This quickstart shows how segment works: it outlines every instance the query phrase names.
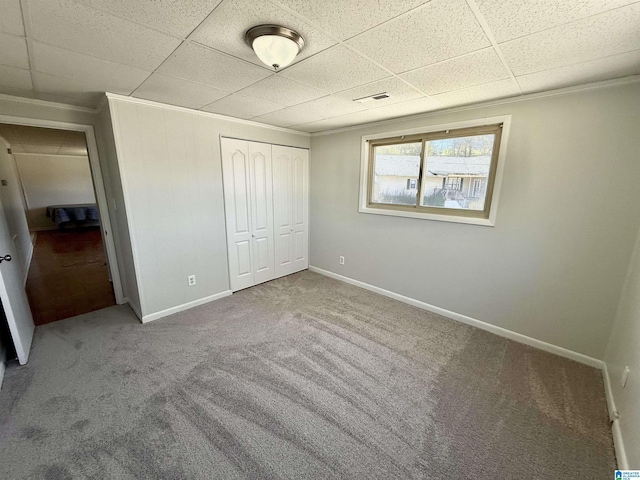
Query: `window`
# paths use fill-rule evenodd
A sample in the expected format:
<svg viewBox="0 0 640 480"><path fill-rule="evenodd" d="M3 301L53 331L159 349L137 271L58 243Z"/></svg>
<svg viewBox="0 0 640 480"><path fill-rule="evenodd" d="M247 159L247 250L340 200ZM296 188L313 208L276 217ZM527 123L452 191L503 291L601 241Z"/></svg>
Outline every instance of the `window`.
<svg viewBox="0 0 640 480"><path fill-rule="evenodd" d="M496 180L500 172L506 146L505 123L508 128L509 116L459 124L460 128L448 125L422 132L397 133L363 138L363 177L361 183L361 212L491 225L495 222L495 205L491 205L497 197Z"/></svg>

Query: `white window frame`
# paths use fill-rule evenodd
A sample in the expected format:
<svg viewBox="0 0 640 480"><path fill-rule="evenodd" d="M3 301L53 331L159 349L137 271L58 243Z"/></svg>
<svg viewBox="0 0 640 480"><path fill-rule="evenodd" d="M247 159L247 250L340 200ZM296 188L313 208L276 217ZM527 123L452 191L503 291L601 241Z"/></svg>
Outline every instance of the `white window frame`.
<svg viewBox="0 0 640 480"><path fill-rule="evenodd" d="M511 114L502 116L488 117L452 123L424 126L411 129L393 131L361 136L361 164L359 202L359 212L364 213L449 222L495 227L499 204L499 200L506 157L511 120ZM470 217L446 214L407 211L384 208L378 208L368 203L368 186L369 170L372 165L372 161L369 157L369 141L405 135L423 134L447 130L484 126L499 123L503 125L492 196L491 197L491 205L488 218Z"/></svg>

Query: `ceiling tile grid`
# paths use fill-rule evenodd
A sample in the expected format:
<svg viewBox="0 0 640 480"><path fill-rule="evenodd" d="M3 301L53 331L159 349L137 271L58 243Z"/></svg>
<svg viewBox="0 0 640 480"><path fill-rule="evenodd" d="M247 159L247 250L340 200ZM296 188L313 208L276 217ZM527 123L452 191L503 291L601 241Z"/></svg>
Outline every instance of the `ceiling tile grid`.
<svg viewBox="0 0 640 480"><path fill-rule="evenodd" d="M11 146L13 153L27 153L44 154L67 155L87 155L85 136L83 132L69 131L27 126L4 124L0 124L0 136L4 138Z"/></svg>
<svg viewBox="0 0 640 480"><path fill-rule="evenodd" d="M490 46L491 44L465 0L433 0L420 8L366 32L348 41L349 45L396 73L400 73L461 55Z"/></svg>
<svg viewBox="0 0 640 480"><path fill-rule="evenodd" d="M546 0L511 0L507 2L503 0L475 0L495 36L497 41L501 43L555 27L634 3L638 0L576 0L572 1Z"/></svg>
<svg viewBox="0 0 640 480"><path fill-rule="evenodd" d="M390 96L384 99L369 101L361 104L364 108L371 109L378 108L382 106L391 105L424 96L420 91L398 77L392 77L384 80L374 82L337 93L335 96L348 100L352 100L360 99L382 93L386 93Z"/></svg>
<svg viewBox="0 0 640 480"><path fill-rule="evenodd" d="M517 39L500 45L506 59L516 76L532 73L612 55L640 49L640 2L636 4L614 10Z"/></svg>
<svg viewBox="0 0 640 480"><path fill-rule="evenodd" d="M94 8L140 24L149 26L163 32L182 38L186 38L207 16L213 10L218 6L222 0L123 0L75 0L78 2Z"/></svg>
<svg viewBox="0 0 640 480"><path fill-rule="evenodd" d="M344 46L340 45L323 52L284 70L280 73L287 77L326 91L333 93L392 76L389 72L383 69Z"/></svg>
<svg viewBox="0 0 640 480"><path fill-rule="evenodd" d="M157 71L162 74L179 78L230 91L236 91L271 75L269 71L244 61L203 46L187 43L182 46L167 59Z"/></svg>
<svg viewBox="0 0 640 480"><path fill-rule="evenodd" d="M69 51L35 41L32 41L32 51L35 71L66 78L76 82L80 82L94 88L97 91L104 91L109 88L113 92L127 95L134 91L151 73L141 69L86 55Z"/></svg>
<svg viewBox="0 0 640 480"><path fill-rule="evenodd" d="M8 33L20 36L25 36L24 26L22 19L22 12L20 4L20 0L0 0L0 32L4 33Z"/></svg>
<svg viewBox="0 0 640 480"><path fill-rule="evenodd" d="M156 69L164 60L180 44L180 40L152 29L119 18L71 0L29 0L29 15L33 38L74 52L82 53L148 70Z"/></svg>
<svg viewBox="0 0 640 480"><path fill-rule="evenodd" d="M639 0L377 0L163 0L0 0L0 93L95 107L106 91L309 131L367 122L550 89L640 74L640 4ZM244 40L245 30L260 23L277 23L301 31L307 44L294 64L275 74L260 62ZM389 99L357 104L354 99L387 91Z"/></svg>
<svg viewBox="0 0 640 480"><path fill-rule="evenodd" d="M134 97L193 109L199 109L212 102L229 94L229 91L224 90L205 85L200 84L177 78L165 76L158 73L154 73L141 85L137 88L133 94Z"/></svg>
<svg viewBox="0 0 640 480"><path fill-rule="evenodd" d="M29 64L27 46L25 38L6 34L0 34L0 65L29 69Z"/></svg>
<svg viewBox="0 0 640 480"><path fill-rule="evenodd" d="M0 65L0 86L15 89L31 90L33 87L31 77L29 70L22 69L8 66Z"/></svg>
<svg viewBox="0 0 640 480"><path fill-rule="evenodd" d="M238 91L237 93L244 96L260 99L268 99L273 102L286 106L291 106L302 103L328 95L328 92L312 87L290 79L278 74L274 74L266 78Z"/></svg>
<svg viewBox="0 0 640 480"><path fill-rule="evenodd" d="M504 79L509 78L509 74L493 48L488 48L415 70L401 75L402 78L419 88L427 94L432 95L460 89Z"/></svg>
<svg viewBox="0 0 640 480"><path fill-rule="evenodd" d="M347 39L396 17L425 3L430 0L400 0L371 2L367 0L274 0L279 4L292 10L341 40Z"/></svg>
<svg viewBox="0 0 640 480"><path fill-rule="evenodd" d="M361 104L350 101L334 96L327 96L315 100L287 108L255 118L254 119L259 121L270 120L276 121L282 126L289 126L346 114L355 112L366 109Z"/></svg>
<svg viewBox="0 0 640 480"><path fill-rule="evenodd" d="M205 111L231 116L239 118L247 119L283 109L283 105L277 104L266 100L248 97L237 94L233 94L216 101L201 109Z"/></svg>

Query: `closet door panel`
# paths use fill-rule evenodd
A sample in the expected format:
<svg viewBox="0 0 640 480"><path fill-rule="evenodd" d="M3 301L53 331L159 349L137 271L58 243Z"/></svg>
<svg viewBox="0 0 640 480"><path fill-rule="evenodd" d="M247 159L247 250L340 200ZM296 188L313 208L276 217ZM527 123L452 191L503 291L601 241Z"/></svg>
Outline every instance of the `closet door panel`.
<svg viewBox="0 0 640 480"><path fill-rule="evenodd" d="M275 241L276 258L275 265L276 278L294 272L293 231L293 169L292 148L274 145L272 149L273 159L273 187L274 209Z"/></svg>
<svg viewBox="0 0 640 480"><path fill-rule="evenodd" d="M254 280L251 238L251 219L250 204L251 206L249 175L249 152L247 142L228 139L222 139L221 144L223 171L223 178L229 266L230 274L230 288L234 291L253 285Z"/></svg>
<svg viewBox="0 0 640 480"><path fill-rule="evenodd" d="M293 271L298 271L307 269L309 264L308 257L308 180L308 171L309 151L305 149L291 148L292 164L292 169L293 173L292 178L292 217L293 243L292 247L293 251Z"/></svg>
<svg viewBox="0 0 640 480"><path fill-rule="evenodd" d="M274 245L273 222L273 198L272 159L271 144L248 142L249 154L251 193L251 213L253 252L253 262L254 280L256 284L273 279L275 275L274 270Z"/></svg>

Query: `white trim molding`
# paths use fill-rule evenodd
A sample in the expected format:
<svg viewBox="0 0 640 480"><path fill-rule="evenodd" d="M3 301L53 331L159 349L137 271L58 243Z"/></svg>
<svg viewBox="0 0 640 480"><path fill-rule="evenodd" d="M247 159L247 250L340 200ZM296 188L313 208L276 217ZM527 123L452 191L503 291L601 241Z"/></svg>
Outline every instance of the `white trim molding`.
<svg viewBox="0 0 640 480"><path fill-rule="evenodd" d="M496 221L501 187L509 137L511 120L512 115L501 115L443 124L433 125L393 131L389 131L361 136L361 157L359 203L359 212L362 213L402 217L477 225L493 227ZM492 124L502 124L502 131L495 175L493 191L488 218L471 217L415 211L396 210L371 207L368 202L368 193L369 171L371 164L369 142L373 140L407 135L422 134L473 127L477 127Z"/></svg>
<svg viewBox="0 0 640 480"><path fill-rule="evenodd" d="M73 111L92 114L96 114L96 110L91 108L74 105L42 100L33 98L16 96L5 94L0 94L0 101L11 101L46 107L56 108L69 111Z"/></svg>
<svg viewBox="0 0 640 480"><path fill-rule="evenodd" d="M603 370L603 377L605 389L607 404L611 426L614 446L618 469L622 470L626 470L630 469L627 457L621 430L620 425L619 413L616 407L612 391L610 377L606 363L604 363Z"/></svg>
<svg viewBox="0 0 640 480"><path fill-rule="evenodd" d="M29 250L27 253L27 258L25 259L24 272L24 277L23 286L26 287L26 283L27 283L30 266L33 258L34 249L36 244L32 241L30 241Z"/></svg>
<svg viewBox="0 0 640 480"><path fill-rule="evenodd" d="M187 310L194 307L232 295L232 290L227 290L222 292L196 300L151 314L141 316L142 323L147 323L169 315Z"/></svg>
<svg viewBox="0 0 640 480"><path fill-rule="evenodd" d="M98 151L95 131L93 125L71 123L44 119L0 115L0 122L16 125L50 128L61 130L84 132L86 141L93 186L99 210L100 222L100 227L106 252L108 265L117 304L123 303L123 293L121 279L113 236L112 224L108 208L105 185L102 173L101 163Z"/></svg>
<svg viewBox="0 0 640 480"><path fill-rule="evenodd" d="M326 276L373 292L460 322L517 342L551 353L558 355L601 370L604 368L604 362L598 359L515 332L474 318L439 307L372 285L310 265L309 270Z"/></svg>

